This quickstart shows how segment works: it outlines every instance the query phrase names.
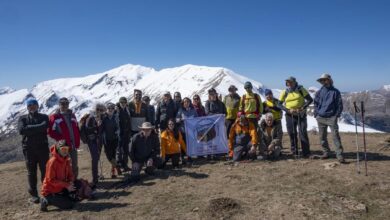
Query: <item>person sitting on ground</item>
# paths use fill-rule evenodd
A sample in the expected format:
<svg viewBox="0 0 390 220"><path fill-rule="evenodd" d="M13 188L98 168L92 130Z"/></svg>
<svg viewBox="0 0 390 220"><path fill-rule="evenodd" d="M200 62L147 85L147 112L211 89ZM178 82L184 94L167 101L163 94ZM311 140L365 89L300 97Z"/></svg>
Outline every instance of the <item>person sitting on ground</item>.
<svg viewBox="0 0 390 220"><path fill-rule="evenodd" d="M139 128L142 130L134 136L131 141L130 148L130 158L132 162L131 181L140 181L140 174L142 167L146 165L145 172L150 175L153 175L155 168L160 166L160 162L161 162L159 157L160 153L160 143L158 135L154 131L154 126L152 126L150 122L144 122Z"/></svg>
<svg viewBox="0 0 390 220"><path fill-rule="evenodd" d="M265 156L266 154L268 159L272 159L274 160L279 158L281 154L282 146L282 139L283 133L281 124L274 120L273 115L272 113L267 113L264 120L263 118L260 124L261 137L260 144L260 150Z"/></svg>
<svg viewBox="0 0 390 220"><path fill-rule="evenodd" d="M41 199L41 211L47 211L47 207L51 205L55 206L61 209L70 209L74 207L75 201L71 196L71 192L75 192L74 180L75 180L72 170L71 164L71 160L69 156L70 147L66 145L66 140L60 140L54 145L50 149L52 156L49 160L46 165L46 174L43 183L41 193L43 197Z"/></svg>
<svg viewBox="0 0 390 220"><path fill-rule="evenodd" d="M179 167L180 155L186 152L186 145L183 139L183 137L181 133L176 127L175 122L172 118L168 122L168 129L167 129L161 133L161 156L163 163L162 167L165 167L166 164L171 158L173 167Z"/></svg>
<svg viewBox="0 0 390 220"><path fill-rule="evenodd" d="M245 115L240 112L237 115L236 122L233 124L229 134L229 157L234 159L232 161L238 161L245 158L256 159L256 146L258 143L258 138L256 128L254 124L245 117Z"/></svg>

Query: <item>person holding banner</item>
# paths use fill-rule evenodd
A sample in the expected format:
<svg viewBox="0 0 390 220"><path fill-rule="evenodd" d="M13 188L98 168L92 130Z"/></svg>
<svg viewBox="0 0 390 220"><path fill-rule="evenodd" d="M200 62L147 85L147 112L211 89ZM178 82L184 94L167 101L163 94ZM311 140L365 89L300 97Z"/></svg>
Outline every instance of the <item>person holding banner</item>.
<svg viewBox="0 0 390 220"><path fill-rule="evenodd" d="M245 158L256 159L256 146L258 143L258 137L255 125L245 117L245 115L240 112L237 115L237 119L230 130L229 137L229 157L232 158L236 162Z"/></svg>
<svg viewBox="0 0 390 220"><path fill-rule="evenodd" d="M184 141L183 137L180 131L176 128L175 122L172 118L168 122L168 128L164 131L161 134L161 157L163 162L162 167L165 167L166 164L171 158L173 167L178 167L179 165L180 158L181 154L185 154L186 150L186 145Z"/></svg>
<svg viewBox="0 0 390 220"><path fill-rule="evenodd" d="M184 141L186 140L185 133L184 123L184 119L198 117L198 115L196 111L193 106L192 107L191 100L187 97L185 97L182 102L181 108L179 110L176 117L176 122L178 125L179 130L183 136ZM169 126L168 127L169 129Z"/></svg>

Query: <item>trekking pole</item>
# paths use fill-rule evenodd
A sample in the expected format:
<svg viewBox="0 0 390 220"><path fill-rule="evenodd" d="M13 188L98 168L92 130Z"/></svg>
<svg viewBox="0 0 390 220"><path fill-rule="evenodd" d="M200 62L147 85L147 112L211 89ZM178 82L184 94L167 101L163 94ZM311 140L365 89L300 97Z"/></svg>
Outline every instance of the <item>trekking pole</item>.
<svg viewBox="0 0 390 220"><path fill-rule="evenodd" d="M299 112L298 115L298 124L297 129L298 133L297 135L298 139L297 142L298 158L299 159L301 158L300 151L301 149L302 151L301 139L301 135L300 137L301 133L301 112Z"/></svg>
<svg viewBox="0 0 390 220"><path fill-rule="evenodd" d="M364 107L364 103L362 100L361 105L361 111L363 127L363 140L364 152L365 168L365 173L366 177L368 175L367 172L367 159L366 146L365 129L365 116L364 118L365 111Z"/></svg>
<svg viewBox="0 0 390 220"><path fill-rule="evenodd" d="M358 131L357 127L358 129L357 120L357 113L360 113L360 111L357 105L356 106L356 102L353 102L354 107L355 111L354 115L355 119L355 136L356 150L357 148L356 152L357 162L356 164L357 168L357 173L360 174L360 160L359 162L360 155L359 151L358 136Z"/></svg>

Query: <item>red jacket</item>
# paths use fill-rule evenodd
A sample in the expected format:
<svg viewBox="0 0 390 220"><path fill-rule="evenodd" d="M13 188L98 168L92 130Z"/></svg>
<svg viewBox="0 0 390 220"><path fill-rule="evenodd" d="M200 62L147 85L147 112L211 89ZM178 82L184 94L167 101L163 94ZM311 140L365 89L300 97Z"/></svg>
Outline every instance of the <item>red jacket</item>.
<svg viewBox="0 0 390 220"><path fill-rule="evenodd" d="M46 165L46 171L44 180L42 186L41 194L44 196L47 196L51 194L59 193L66 188L74 181L74 177L72 171L71 162L69 156L65 157L65 158L59 155L56 150L55 145L50 148L52 156L49 160Z"/></svg>
<svg viewBox="0 0 390 220"><path fill-rule="evenodd" d="M54 114L50 115L48 132L49 136L57 141L62 140L60 139L65 139L67 144L71 147L72 147L71 143L71 139L68 127L62 114L60 114L58 110ZM71 112L71 120L72 128L74 135L75 147L79 149L80 143L80 136L77 119L76 119L75 115Z"/></svg>

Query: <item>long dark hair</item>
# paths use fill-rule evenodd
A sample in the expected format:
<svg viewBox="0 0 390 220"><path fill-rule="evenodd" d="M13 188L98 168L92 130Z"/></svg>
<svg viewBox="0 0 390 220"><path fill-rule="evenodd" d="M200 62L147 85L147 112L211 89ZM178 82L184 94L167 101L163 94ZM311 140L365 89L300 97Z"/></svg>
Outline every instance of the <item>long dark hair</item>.
<svg viewBox="0 0 390 220"><path fill-rule="evenodd" d="M169 119L168 121L168 125L171 121L172 122L175 124L173 131L172 131L174 135L174 138L177 140L179 140L179 130L177 126L176 127L176 123L174 119ZM168 128L169 130L169 125Z"/></svg>

